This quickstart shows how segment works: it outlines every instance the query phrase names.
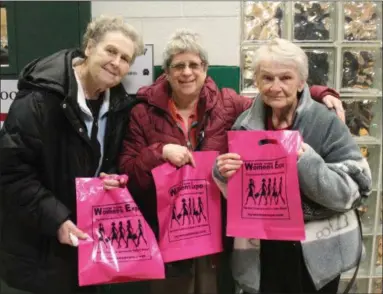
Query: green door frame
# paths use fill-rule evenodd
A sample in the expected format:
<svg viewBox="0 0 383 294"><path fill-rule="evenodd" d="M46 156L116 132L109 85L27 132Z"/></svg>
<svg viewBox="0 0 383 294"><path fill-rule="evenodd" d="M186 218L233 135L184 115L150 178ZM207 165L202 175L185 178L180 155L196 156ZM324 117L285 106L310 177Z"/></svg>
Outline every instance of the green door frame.
<svg viewBox="0 0 383 294"><path fill-rule="evenodd" d="M17 18L21 19L20 13L25 13L25 9L23 9L23 4L30 5L30 3L22 1L2 1L0 6L6 8L7 16L7 21L9 56L9 67L0 67L0 79L17 79L18 75L25 63L25 58L19 58L24 51L28 51L28 46L36 46L33 39L31 40L29 45L24 36L20 36L21 32L18 28ZM77 1L78 7L77 19L78 25L78 35L76 38L76 46L81 46L82 41L82 37L86 29L88 23L91 19L91 1ZM32 4L37 6L34 7L39 7L38 1ZM23 46L19 45L22 37ZM44 1L41 1L42 7L44 7ZM57 51L64 48L55 48ZM36 27L37 31L40 28ZM57 36L52 36L53 38Z"/></svg>

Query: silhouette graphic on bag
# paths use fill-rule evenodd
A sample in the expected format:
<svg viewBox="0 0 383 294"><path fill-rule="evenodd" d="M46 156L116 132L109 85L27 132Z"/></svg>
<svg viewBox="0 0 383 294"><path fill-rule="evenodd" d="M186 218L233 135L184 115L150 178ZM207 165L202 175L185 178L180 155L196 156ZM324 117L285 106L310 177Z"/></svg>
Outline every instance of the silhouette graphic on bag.
<svg viewBox="0 0 383 294"><path fill-rule="evenodd" d="M205 209L202 197L199 196L197 199L197 207L196 202L194 197L186 198L181 198L181 207L179 212L177 214L177 203L175 202L172 207L172 215L170 223L170 228L174 228L174 222L178 223L178 227L188 225L193 225L201 223L202 220L207 221L207 216L205 213ZM185 223L185 219L188 221Z"/></svg>
<svg viewBox="0 0 383 294"><path fill-rule="evenodd" d="M247 198L245 205L247 205L247 204L249 200L249 198L253 199L254 204L256 204L255 200L255 196L254 192L255 190L255 186L254 179L250 178L249 181L247 191L248 191Z"/></svg>
<svg viewBox="0 0 383 294"><path fill-rule="evenodd" d="M112 246L115 240L118 244L119 246L118 239L118 234L117 229L115 225L115 222L112 222L111 227L111 234L109 238L111 241Z"/></svg>
<svg viewBox="0 0 383 294"><path fill-rule="evenodd" d="M146 245L148 245L143 233L143 227L141 221L142 220L138 220L138 224L137 237L137 241L136 246L137 248L140 244L141 237L143 239Z"/></svg>
<svg viewBox="0 0 383 294"><path fill-rule="evenodd" d="M102 223L99 223L98 234L98 241L104 243L106 246L106 242L110 241L109 240L108 238L105 238L105 229Z"/></svg>
<svg viewBox="0 0 383 294"><path fill-rule="evenodd" d="M283 195L283 181L282 177L279 177L279 183L277 186L277 177L262 178L261 181L259 190L255 193L256 184L254 178L249 178L246 192L247 192L246 200L245 205L246 207L254 205L260 206L261 204L264 206L278 205L280 200L284 206L286 202L282 195ZM249 199L253 199L252 203L249 203ZM256 201L257 198L259 198L258 203Z"/></svg>

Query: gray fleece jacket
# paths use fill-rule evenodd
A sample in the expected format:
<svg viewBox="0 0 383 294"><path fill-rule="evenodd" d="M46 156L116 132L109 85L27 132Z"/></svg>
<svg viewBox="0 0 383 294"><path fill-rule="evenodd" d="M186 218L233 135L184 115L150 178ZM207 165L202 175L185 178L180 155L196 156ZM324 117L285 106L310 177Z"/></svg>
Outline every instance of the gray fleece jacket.
<svg viewBox="0 0 383 294"><path fill-rule="evenodd" d="M371 173L367 162L361 154L358 146L352 137L346 125L337 118L334 112L330 111L324 106L311 99L309 89L306 85L299 101L292 129L300 132L304 141L309 147L298 160L298 172L302 201L302 208L304 213L306 238L302 243L303 256L308 270L317 289L321 288L341 273L346 271L356 266L363 247L357 216L353 210L371 193ZM261 264L259 259L260 241L253 239L235 238L234 245L232 270L235 279L240 287L244 290L251 293L257 293L259 289L260 268ZM241 114L233 126L233 130L264 130L266 118L265 106L259 94L250 108ZM213 173L214 177L222 192L226 197L226 184L215 166Z"/></svg>

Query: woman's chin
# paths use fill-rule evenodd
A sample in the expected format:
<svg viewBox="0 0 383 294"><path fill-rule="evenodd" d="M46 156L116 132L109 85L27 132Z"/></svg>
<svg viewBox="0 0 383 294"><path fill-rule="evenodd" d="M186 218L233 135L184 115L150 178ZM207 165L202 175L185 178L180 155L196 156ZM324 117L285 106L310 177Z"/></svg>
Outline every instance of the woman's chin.
<svg viewBox="0 0 383 294"><path fill-rule="evenodd" d="M101 87L106 89L111 88L119 84L121 82L114 79L101 79L98 81L98 85Z"/></svg>
<svg viewBox="0 0 383 294"><path fill-rule="evenodd" d="M267 103L265 103L273 109L277 110L286 108L287 105L286 105L285 101L270 101Z"/></svg>
<svg viewBox="0 0 383 294"><path fill-rule="evenodd" d="M183 89L180 91L183 96L190 96L195 94L196 92L195 88L186 88L188 89Z"/></svg>

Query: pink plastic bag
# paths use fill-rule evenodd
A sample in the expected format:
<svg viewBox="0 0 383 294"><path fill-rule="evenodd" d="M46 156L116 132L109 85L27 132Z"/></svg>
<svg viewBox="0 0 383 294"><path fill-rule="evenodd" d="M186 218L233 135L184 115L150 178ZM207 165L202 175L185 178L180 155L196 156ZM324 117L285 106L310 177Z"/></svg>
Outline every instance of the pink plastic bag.
<svg viewBox="0 0 383 294"><path fill-rule="evenodd" d="M79 286L87 285L124 282L152 279L160 279L165 278L165 271L163 261L154 235L126 188L116 188L108 191L104 190L102 178L76 178L77 204L77 219L78 227L88 234L91 238L79 242L78 252Z"/></svg>
<svg viewBox="0 0 383 294"><path fill-rule="evenodd" d="M228 181L228 214L227 235L236 237L281 240L305 240L305 235L297 168L297 153L302 141L300 134L296 131L229 131L228 135L229 143L229 152L238 153L243 161L243 167Z"/></svg>
<svg viewBox="0 0 383 294"><path fill-rule="evenodd" d="M222 251L221 213L221 204L220 193L212 177L212 169L219 152L209 151L207 152L194 152L193 156L196 164L195 168L190 165L186 165L178 169L170 164L166 163L152 170L155 182L157 195L157 208L160 234L159 239L159 245L164 261L168 262L187 259L216 253Z"/></svg>

